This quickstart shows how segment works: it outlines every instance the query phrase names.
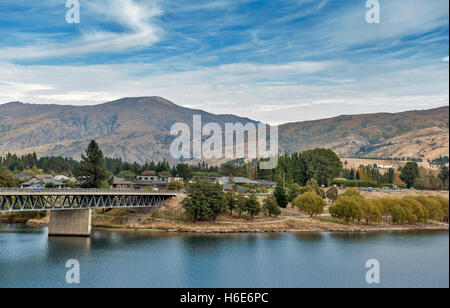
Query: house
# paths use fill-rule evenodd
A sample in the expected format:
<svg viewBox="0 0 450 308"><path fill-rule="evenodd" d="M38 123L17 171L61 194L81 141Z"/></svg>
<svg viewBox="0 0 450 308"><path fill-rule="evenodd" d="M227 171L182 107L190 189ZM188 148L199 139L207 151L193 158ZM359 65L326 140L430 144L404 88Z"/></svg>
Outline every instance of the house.
<svg viewBox="0 0 450 308"><path fill-rule="evenodd" d="M138 175L136 178L136 180L141 181L159 181L161 178L157 175L147 175L143 174L145 175Z"/></svg>
<svg viewBox="0 0 450 308"><path fill-rule="evenodd" d="M260 186L268 188L275 188L277 185L277 183L272 181L264 180L257 180L257 182L258 182Z"/></svg>
<svg viewBox="0 0 450 308"><path fill-rule="evenodd" d="M169 182L169 178L161 177L157 175L147 175L143 174L145 175L138 175L135 180L131 181L133 182L133 188L135 189L156 190L166 190L168 187Z"/></svg>
<svg viewBox="0 0 450 308"><path fill-rule="evenodd" d="M125 179L121 178L114 177L112 185L113 190L114 189L130 189L134 188L134 182L132 181L126 181Z"/></svg>
<svg viewBox="0 0 450 308"><path fill-rule="evenodd" d="M129 181L124 180L126 179L120 178L114 178L113 181L112 188L121 189L135 189L156 190L165 190L168 188L168 184L172 182L178 182L182 183L184 182L183 178L177 177L161 177L157 175L148 175L144 174L142 175L138 175L135 180Z"/></svg>
<svg viewBox="0 0 450 308"><path fill-rule="evenodd" d="M39 180L48 179L54 179L54 176L50 174L37 174L37 175L32 178L35 178Z"/></svg>
<svg viewBox="0 0 450 308"><path fill-rule="evenodd" d="M14 179L20 181L27 181L31 179L32 177L33 179L33 174L26 172L23 172L19 173L15 175L14 174Z"/></svg>
<svg viewBox="0 0 450 308"><path fill-rule="evenodd" d="M258 185L260 184L256 181L251 180L247 178L241 177L222 177L218 179L217 178L217 182L222 185L227 184L239 184L254 185Z"/></svg>
<svg viewBox="0 0 450 308"><path fill-rule="evenodd" d="M48 187L46 186L51 186L60 189L66 188L66 184L60 181L58 181L54 179L45 178L41 180L37 180L36 178L33 178L28 181L22 184L20 188L25 188L40 189Z"/></svg>

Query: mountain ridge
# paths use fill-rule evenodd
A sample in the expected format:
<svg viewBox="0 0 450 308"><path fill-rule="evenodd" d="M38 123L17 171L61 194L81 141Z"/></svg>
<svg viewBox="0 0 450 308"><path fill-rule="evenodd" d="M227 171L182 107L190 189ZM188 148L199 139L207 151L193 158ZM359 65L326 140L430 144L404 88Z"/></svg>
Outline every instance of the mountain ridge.
<svg viewBox="0 0 450 308"><path fill-rule="evenodd" d="M25 104L18 101L0 105L0 154L8 152L22 154L36 151L38 155L59 155L78 158L90 139L96 139L107 156L119 158L129 161L141 162L166 159L172 161L169 152L170 144L174 137L169 135L170 127L177 122L184 122L192 127L192 117L197 114L201 115L203 124L212 122L217 123L223 127L225 123L260 123L255 120L230 114L217 115L198 109L192 109L180 106L161 97L129 97L96 105L80 106ZM352 115L343 115L326 119L287 123L279 126L280 150L287 152L301 151L316 147L330 148L342 156L377 157L395 158L410 157L428 159L448 155L449 107L444 106L438 108L422 110L414 110L396 113L379 113Z"/></svg>

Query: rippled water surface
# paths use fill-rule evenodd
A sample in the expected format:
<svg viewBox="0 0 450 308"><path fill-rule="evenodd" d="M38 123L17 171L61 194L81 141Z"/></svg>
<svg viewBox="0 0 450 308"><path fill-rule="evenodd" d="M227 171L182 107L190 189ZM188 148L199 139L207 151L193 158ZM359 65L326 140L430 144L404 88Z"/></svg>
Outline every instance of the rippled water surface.
<svg viewBox="0 0 450 308"><path fill-rule="evenodd" d="M196 235L156 233L139 231L109 231L95 230L91 238L47 238L47 228L33 228L25 226L0 225L0 287L75 287L66 283L66 262L70 259L78 260L81 267L81 287L374 287L367 284L365 262L370 259L379 260L381 267L381 287L449 287L449 232L411 232L356 234L278 234Z"/></svg>

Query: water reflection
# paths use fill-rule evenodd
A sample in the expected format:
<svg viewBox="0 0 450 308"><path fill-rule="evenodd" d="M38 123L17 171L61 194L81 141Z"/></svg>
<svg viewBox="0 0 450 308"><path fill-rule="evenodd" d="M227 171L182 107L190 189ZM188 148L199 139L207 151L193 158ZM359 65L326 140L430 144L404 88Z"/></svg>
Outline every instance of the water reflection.
<svg viewBox="0 0 450 308"><path fill-rule="evenodd" d="M48 238L46 228L34 229L24 226L0 226L0 286L21 287L65 287L66 260L75 259L80 260L82 275L82 287L297 287L367 287L365 280L365 262L372 258L379 260L382 265L384 287L405 286L439 286L448 287L449 251L449 241L448 232L406 232L354 234L325 233L259 234L181 234L141 231L120 231L94 230L91 238Z"/></svg>
<svg viewBox="0 0 450 308"><path fill-rule="evenodd" d="M91 239L83 237L49 237L47 245L47 257L50 262L56 260L62 260L77 259L83 256L87 256L91 248Z"/></svg>

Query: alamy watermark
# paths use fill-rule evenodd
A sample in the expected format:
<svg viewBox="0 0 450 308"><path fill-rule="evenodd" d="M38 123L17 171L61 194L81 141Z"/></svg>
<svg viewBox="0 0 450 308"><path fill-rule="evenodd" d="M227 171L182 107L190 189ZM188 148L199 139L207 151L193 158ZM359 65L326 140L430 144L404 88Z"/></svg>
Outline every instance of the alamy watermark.
<svg viewBox="0 0 450 308"><path fill-rule="evenodd" d="M366 269L368 269L367 273L366 274L366 280L367 284L379 284L381 283L381 279L380 264L378 260L374 259L371 259L366 262Z"/></svg>
<svg viewBox="0 0 450 308"><path fill-rule="evenodd" d="M370 24L379 24L381 21L381 19L380 4L378 0L368 0L366 3L366 7L369 9L366 14L365 19L366 17L366 22Z"/></svg>
<svg viewBox="0 0 450 308"><path fill-rule="evenodd" d="M78 260L72 259L67 261L65 267L70 270L68 270L66 274L66 283L69 284L80 284L80 264Z"/></svg>
<svg viewBox="0 0 450 308"><path fill-rule="evenodd" d="M78 23L76 24L80 23L80 4L78 0L67 0L66 4L66 8L68 8L69 9L66 14L66 22L69 24Z"/></svg>
<svg viewBox="0 0 450 308"><path fill-rule="evenodd" d="M202 126L202 119L200 115L193 115L192 135L190 126L185 123L175 123L171 128L170 134L177 137L172 143L170 149L171 156L175 159L236 159L242 158L249 159L261 159L260 166L261 169L274 169L278 163L278 152L279 148L278 137L278 127L259 123L250 122L245 124L241 123L226 123L224 129L217 123L208 123ZM209 137L204 141L205 137Z"/></svg>

